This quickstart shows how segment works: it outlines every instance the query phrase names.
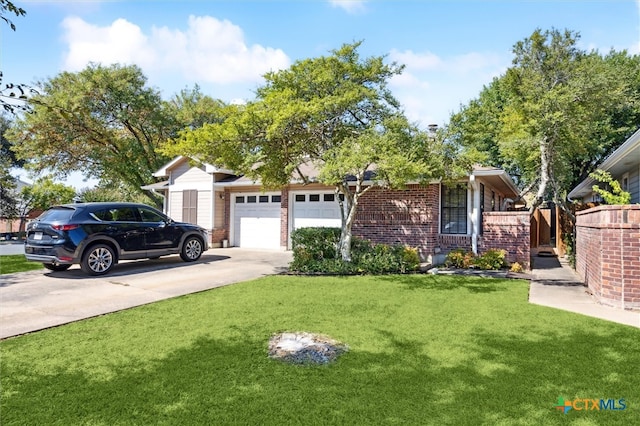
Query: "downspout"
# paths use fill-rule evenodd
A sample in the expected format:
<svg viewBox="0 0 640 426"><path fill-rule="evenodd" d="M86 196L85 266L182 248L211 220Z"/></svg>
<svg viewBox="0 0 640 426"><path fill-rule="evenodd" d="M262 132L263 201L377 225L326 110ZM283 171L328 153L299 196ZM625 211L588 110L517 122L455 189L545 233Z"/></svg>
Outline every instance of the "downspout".
<svg viewBox="0 0 640 426"><path fill-rule="evenodd" d="M167 213L167 197L162 193L158 192L154 189L150 190L161 197L162 197L163 203L163 211L166 215Z"/></svg>
<svg viewBox="0 0 640 426"><path fill-rule="evenodd" d="M213 244L213 236L216 229L215 224L215 219L216 203L218 202L215 188L216 178L214 173L211 173L211 185L210 185L212 204L211 202L210 217L210 235L208 236L211 244Z"/></svg>

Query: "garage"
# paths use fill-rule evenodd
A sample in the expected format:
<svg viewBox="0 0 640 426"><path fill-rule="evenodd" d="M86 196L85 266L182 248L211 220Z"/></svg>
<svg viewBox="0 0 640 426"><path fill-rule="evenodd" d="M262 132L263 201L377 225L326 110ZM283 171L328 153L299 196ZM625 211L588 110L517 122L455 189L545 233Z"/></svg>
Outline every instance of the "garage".
<svg viewBox="0 0 640 426"><path fill-rule="evenodd" d="M236 193L232 194L233 221L231 235L233 235L232 245L245 248L280 249L280 228L281 218L280 214L281 198L280 193Z"/></svg>
<svg viewBox="0 0 640 426"><path fill-rule="evenodd" d="M330 191L312 191L302 192L292 191L290 197L292 200L293 219L292 230L304 227L341 227L341 221L340 208L334 192Z"/></svg>

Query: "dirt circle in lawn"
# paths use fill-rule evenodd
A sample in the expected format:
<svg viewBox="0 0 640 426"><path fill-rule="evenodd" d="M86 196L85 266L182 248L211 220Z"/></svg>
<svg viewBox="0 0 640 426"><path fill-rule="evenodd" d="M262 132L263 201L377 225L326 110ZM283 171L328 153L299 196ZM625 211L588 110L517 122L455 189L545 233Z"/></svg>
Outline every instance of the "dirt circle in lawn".
<svg viewBox="0 0 640 426"><path fill-rule="evenodd" d="M301 365L321 365L328 364L336 360L340 355L348 350L347 346L327 336L323 335L305 332L285 332L273 335L269 341L268 353L270 358L279 360L287 363Z"/></svg>

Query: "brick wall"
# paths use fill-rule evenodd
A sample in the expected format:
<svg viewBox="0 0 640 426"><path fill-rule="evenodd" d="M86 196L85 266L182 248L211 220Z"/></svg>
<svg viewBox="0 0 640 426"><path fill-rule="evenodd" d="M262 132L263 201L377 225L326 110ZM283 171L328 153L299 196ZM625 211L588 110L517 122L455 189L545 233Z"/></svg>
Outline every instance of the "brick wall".
<svg viewBox="0 0 640 426"><path fill-rule="evenodd" d="M445 255L451 251L457 249L463 249L466 251L472 251L472 240L470 235L441 234L438 237L438 246L439 252Z"/></svg>
<svg viewBox="0 0 640 426"><path fill-rule="evenodd" d="M623 206L600 206L576 213L576 270L594 295L603 304L629 309L640 309L640 205L627 205Z"/></svg>
<svg viewBox="0 0 640 426"><path fill-rule="evenodd" d="M227 230L224 228L215 228L211 230L210 231L210 243L215 244L221 244L224 239L227 239Z"/></svg>
<svg viewBox="0 0 640 426"><path fill-rule="evenodd" d="M483 212L483 234L479 237L478 244L478 251L480 255L490 249L504 249L507 253L507 260L511 263L518 262L526 269L530 269L530 254L531 236L530 215L528 211L510 211L506 212Z"/></svg>
<svg viewBox="0 0 640 426"><path fill-rule="evenodd" d="M391 244L401 244L418 248L421 257L425 258L433 253L438 244L438 222L439 188L438 184L426 185L409 185L403 190L392 190L377 188L371 190L359 199L358 213L352 229L353 235L376 242Z"/></svg>

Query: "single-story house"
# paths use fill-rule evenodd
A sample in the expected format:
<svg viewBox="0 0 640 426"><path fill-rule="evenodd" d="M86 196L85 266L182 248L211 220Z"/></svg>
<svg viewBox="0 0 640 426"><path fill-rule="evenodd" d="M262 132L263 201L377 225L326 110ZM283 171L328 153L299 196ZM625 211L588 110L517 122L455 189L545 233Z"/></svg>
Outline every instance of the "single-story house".
<svg viewBox="0 0 640 426"><path fill-rule="evenodd" d="M612 177L620 182L622 189L631 194L631 204L635 204L640 203L640 128L634 133L628 139L600 164L598 168L610 173ZM602 184L589 177L584 180L571 191L568 196L570 200L577 200L585 203L601 201L599 195L594 193L592 189L593 185L598 184L602 187Z"/></svg>
<svg viewBox="0 0 640 426"><path fill-rule="evenodd" d="M511 238L513 247L503 247L512 254L511 259L529 265L529 244L528 213L507 219L502 217L520 195L514 183L504 170L477 166L465 180L447 187L437 180L425 185L409 184L403 189L394 190L378 188L371 189L360 199L357 217L353 227L353 234L376 242L399 243L417 247L423 259L442 258L450 249L461 248L479 253ZM206 164L196 164L186 157L179 156L160 169L153 175L165 181L143 187L164 196L164 212L176 220L196 223L209 230L213 247L224 245L251 248L274 249L291 249L291 232L299 227L322 226L339 227L342 222L335 188L317 183L305 184L299 179L293 178L287 187L277 190L265 190L259 183L225 169ZM488 224L486 216L492 212L497 216ZM501 230L494 229L496 223Z"/></svg>
<svg viewBox="0 0 640 426"><path fill-rule="evenodd" d="M608 172L619 181L623 190L631 193L631 205L603 205L576 212L575 247L576 271L594 296L600 303L626 309L640 309L640 128L625 141L625 142L600 164L598 168ZM569 193L569 198L586 202L600 202L592 190L592 186L597 183L588 177Z"/></svg>

